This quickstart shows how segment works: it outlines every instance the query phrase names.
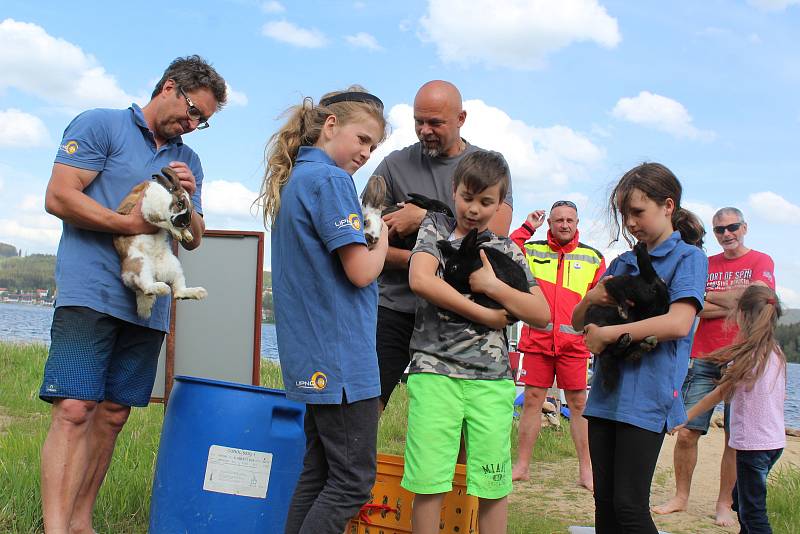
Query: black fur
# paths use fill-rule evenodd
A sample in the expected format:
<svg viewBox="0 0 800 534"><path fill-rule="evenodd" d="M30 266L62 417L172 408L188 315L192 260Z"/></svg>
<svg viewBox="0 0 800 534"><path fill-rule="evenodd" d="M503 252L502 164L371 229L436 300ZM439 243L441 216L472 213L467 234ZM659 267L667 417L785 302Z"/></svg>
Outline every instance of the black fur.
<svg viewBox="0 0 800 534"><path fill-rule="evenodd" d="M645 244L639 242L634 248L640 275L625 275L613 277L605 282L605 288L610 297L617 302L618 306L612 307L592 305L588 309L585 316L585 324L591 323L602 326L631 323L667 313L669 308L669 293L666 285L657 274L653 266ZM603 375L603 386L609 390L615 389L619 379L621 361L638 361L644 353L653 350L659 341L653 336L649 336L640 342L632 344L630 335L626 333L619 337L616 342L606 347L597 357Z"/></svg>
<svg viewBox="0 0 800 534"><path fill-rule="evenodd" d="M483 265L478 251L484 250L497 278L504 282L513 288L523 292L530 292L526 274L523 268L511 258L501 251L488 247L480 247L489 240L486 236L478 239L476 229L472 229L463 239L459 249L455 249L449 240L438 240L437 245L441 252L444 260L444 270L443 279L461 293L466 294L470 293L469 276L473 272ZM501 305L486 295L478 293L474 295L474 301L483 306L496 309L502 309ZM512 317L512 321L518 320Z"/></svg>
<svg viewBox="0 0 800 534"><path fill-rule="evenodd" d="M424 209L429 212L441 213L453 218L453 213L447 204L436 199L432 199L420 194L414 193L409 193L405 203L412 204ZM407 250L412 250L416 243L418 231L404 237L396 236L391 237L389 241L390 246ZM382 215L386 215L398 210L398 206L393 206L383 210Z"/></svg>

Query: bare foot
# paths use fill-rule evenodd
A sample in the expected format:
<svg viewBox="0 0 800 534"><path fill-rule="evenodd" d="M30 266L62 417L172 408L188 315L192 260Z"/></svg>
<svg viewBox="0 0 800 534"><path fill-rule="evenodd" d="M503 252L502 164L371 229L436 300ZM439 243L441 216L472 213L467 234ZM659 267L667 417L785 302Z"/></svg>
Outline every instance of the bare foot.
<svg viewBox="0 0 800 534"><path fill-rule="evenodd" d="M512 481L530 481L530 476L529 467L525 466L515 465L512 470Z"/></svg>
<svg viewBox="0 0 800 534"><path fill-rule="evenodd" d="M651 508L652 511L657 514L663 515L687 510L688 499L675 496L665 503Z"/></svg>
<svg viewBox="0 0 800 534"><path fill-rule="evenodd" d="M729 527L738 525L738 520L735 513L728 504L722 504L718 503L716 507L716 515L714 523L719 526Z"/></svg>

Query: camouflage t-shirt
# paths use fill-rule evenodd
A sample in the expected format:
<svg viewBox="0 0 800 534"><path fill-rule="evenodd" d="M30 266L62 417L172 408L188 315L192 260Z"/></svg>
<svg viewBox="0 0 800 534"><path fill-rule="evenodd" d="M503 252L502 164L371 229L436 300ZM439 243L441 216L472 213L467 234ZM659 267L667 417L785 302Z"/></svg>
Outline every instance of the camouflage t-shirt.
<svg viewBox="0 0 800 534"><path fill-rule="evenodd" d="M494 330L480 324L469 321L418 297L416 310L414 331L410 342L411 362L409 373L434 373L462 379L512 379L508 356L508 344L505 329ZM412 255L422 252L433 255L439 262L437 276L441 277L444 266L442 256L437 244L440 239L449 240L456 226L455 219L439 213L431 213L423 220ZM480 236L489 236L490 240L482 247L490 247L501 251L513 259L524 269L530 288L536 285L522 252L510 239L497 236L487 230ZM454 248L460 247L462 239L451 239Z"/></svg>

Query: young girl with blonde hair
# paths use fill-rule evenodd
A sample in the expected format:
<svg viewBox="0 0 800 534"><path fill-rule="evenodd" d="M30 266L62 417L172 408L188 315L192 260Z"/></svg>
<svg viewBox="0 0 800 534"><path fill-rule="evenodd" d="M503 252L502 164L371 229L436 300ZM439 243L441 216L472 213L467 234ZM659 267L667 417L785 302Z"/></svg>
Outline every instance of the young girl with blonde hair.
<svg viewBox="0 0 800 534"><path fill-rule="evenodd" d="M306 445L303 469L291 501L284 532L320 533L341 534L347 523L368 500L376 472L376 449L380 387L376 352L377 290L375 279L382 270L388 244L385 226L375 246L369 250L362 230L363 217L352 176L369 158L371 153L385 137L386 125L381 100L355 85L347 90L325 94L316 105L310 97L288 111L288 121L271 138L266 153L266 169L261 195L265 225L271 225L271 259L276 326L279 355L287 397L307 404L304 426Z"/></svg>
<svg viewBox="0 0 800 534"><path fill-rule="evenodd" d="M782 311L778 300L771 288L754 284L745 289L738 303L736 319L740 330L736 341L731 345L713 352L708 357L719 364L728 365L716 388L690 409L687 415L689 419L711 409L723 400L730 402L730 431L729 446L736 450L736 468L737 480L733 492L733 509L737 511L742 532L750 534L771 533L766 504L768 473L781 455L785 446L784 407L786 380L786 360L775 338L775 330Z"/></svg>

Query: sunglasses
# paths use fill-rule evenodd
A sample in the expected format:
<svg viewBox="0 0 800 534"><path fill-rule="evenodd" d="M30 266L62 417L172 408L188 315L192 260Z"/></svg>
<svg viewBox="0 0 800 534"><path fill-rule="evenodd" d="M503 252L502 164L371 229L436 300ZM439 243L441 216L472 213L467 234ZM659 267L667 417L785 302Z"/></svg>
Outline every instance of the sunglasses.
<svg viewBox="0 0 800 534"><path fill-rule="evenodd" d="M577 207L575 203L571 201L567 200L560 200L558 201L557 201L552 205L551 210L556 208L559 207L566 206L575 209L577 212Z"/></svg>
<svg viewBox="0 0 800 534"><path fill-rule="evenodd" d="M184 98L188 106L187 111L187 115L189 119L198 122L196 129L204 129L209 127L208 119L204 117L201 111L195 106L191 100L185 93L182 88L178 87L179 92Z"/></svg>
<svg viewBox="0 0 800 534"><path fill-rule="evenodd" d="M722 235L724 234L726 230L732 233L737 231L745 223L741 222L736 222L738 223L733 223L726 226L714 226L713 231L715 234Z"/></svg>

